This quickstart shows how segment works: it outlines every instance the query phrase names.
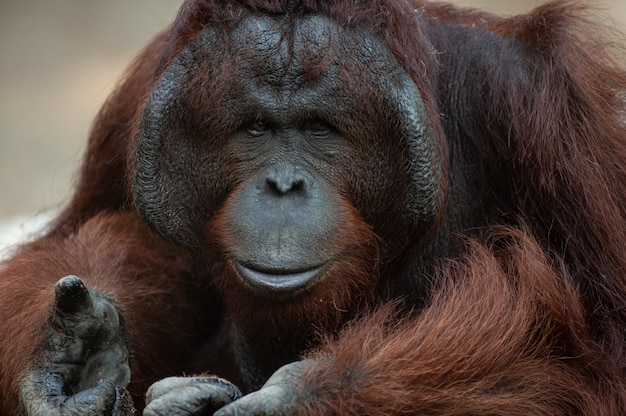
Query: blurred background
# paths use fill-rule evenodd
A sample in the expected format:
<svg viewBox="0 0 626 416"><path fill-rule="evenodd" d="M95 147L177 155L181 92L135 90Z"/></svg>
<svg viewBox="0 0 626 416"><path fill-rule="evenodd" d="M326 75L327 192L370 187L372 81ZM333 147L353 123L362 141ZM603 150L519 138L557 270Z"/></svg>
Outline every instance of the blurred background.
<svg viewBox="0 0 626 416"><path fill-rule="evenodd" d="M82 153L92 118L133 56L156 32L171 21L181 0L0 0L0 222L21 215L31 215L56 209L67 199ZM544 2L524 0L457 0L451 2L465 6L478 7L504 14L524 12ZM606 23L626 31L626 0L605 0L604 5Z"/></svg>

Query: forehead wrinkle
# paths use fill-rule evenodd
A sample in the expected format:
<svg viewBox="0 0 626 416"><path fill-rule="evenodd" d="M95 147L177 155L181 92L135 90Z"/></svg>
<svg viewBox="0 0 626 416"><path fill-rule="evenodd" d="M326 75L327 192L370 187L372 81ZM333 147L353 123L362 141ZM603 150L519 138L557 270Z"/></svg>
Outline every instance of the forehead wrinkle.
<svg viewBox="0 0 626 416"><path fill-rule="evenodd" d="M266 84L285 89L295 89L320 79L337 58L340 44L339 29L326 18L318 15L295 19L284 17L279 18L267 16L251 15L234 28L229 38L231 53L239 68L244 76L256 77Z"/></svg>
<svg viewBox="0 0 626 416"><path fill-rule="evenodd" d="M369 33L357 30L344 30L329 18L317 15L300 16L296 19L285 17L250 15L234 28L227 40L235 72L230 78L236 86L238 100L245 103L247 107L261 110L259 116L280 123L294 118L294 114L307 115L307 119L317 116L321 118L331 117L334 112L350 110L351 115L355 110L354 105L364 113L375 113L374 108L381 104L371 95L371 89L359 89L359 84L375 85L380 77L394 77L390 56L380 52L377 40L370 37ZM357 72L362 78L360 82L355 83L354 76Z"/></svg>
<svg viewBox="0 0 626 416"><path fill-rule="evenodd" d="M232 32L229 38L232 57L242 74L264 79L271 84L276 83L275 79L283 76L288 66L286 59L289 55L288 46L284 40L284 32L278 29L277 24L274 20L264 16L252 16L242 21Z"/></svg>

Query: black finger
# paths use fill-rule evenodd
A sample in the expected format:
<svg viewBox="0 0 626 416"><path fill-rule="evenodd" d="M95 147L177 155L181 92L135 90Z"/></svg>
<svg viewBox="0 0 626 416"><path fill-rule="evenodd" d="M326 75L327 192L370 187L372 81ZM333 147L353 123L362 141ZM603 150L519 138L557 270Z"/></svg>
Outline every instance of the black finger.
<svg viewBox="0 0 626 416"><path fill-rule="evenodd" d="M118 403L121 395L110 380L101 380L95 387L79 392L72 396L62 395L63 381L61 377L41 371L31 371L25 376L20 389L20 401L27 414L32 415L63 416L77 415L88 416L99 416L104 415L125 416L132 415L134 410L131 403L129 408L127 402L125 407ZM127 413L119 412L115 413L115 409L125 408Z"/></svg>
<svg viewBox="0 0 626 416"><path fill-rule="evenodd" d="M74 314L91 307L93 303L92 297L89 291L81 279L76 276L70 275L60 279L55 286L55 304L57 311L61 314Z"/></svg>
<svg viewBox="0 0 626 416"><path fill-rule="evenodd" d="M209 389L220 389L234 401L238 399L242 396L240 390L232 383L222 378L214 376L197 376L193 377L169 377L156 382L149 388L145 398L149 401L161 396L163 396L172 391L181 391L193 386L205 386Z"/></svg>
<svg viewBox="0 0 626 416"><path fill-rule="evenodd" d="M170 377L151 385L146 397L148 404L144 412L144 416L150 416L200 414L208 414L241 397L239 389L231 383L218 377Z"/></svg>

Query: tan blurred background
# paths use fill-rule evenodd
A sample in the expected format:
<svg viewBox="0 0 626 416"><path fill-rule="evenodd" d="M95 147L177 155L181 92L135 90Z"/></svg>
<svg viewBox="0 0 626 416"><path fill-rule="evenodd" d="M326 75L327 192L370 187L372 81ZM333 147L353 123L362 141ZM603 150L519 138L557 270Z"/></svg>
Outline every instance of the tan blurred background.
<svg viewBox="0 0 626 416"><path fill-rule="evenodd" d="M129 61L148 39L171 21L181 0L0 0L0 219L20 214L32 214L59 207L68 196L70 187L81 156L91 120ZM480 7L503 14L509 14L526 11L543 2L539 0L458 0L452 2L466 6ZM607 12L607 22L626 30L626 0L608 0L604 2Z"/></svg>

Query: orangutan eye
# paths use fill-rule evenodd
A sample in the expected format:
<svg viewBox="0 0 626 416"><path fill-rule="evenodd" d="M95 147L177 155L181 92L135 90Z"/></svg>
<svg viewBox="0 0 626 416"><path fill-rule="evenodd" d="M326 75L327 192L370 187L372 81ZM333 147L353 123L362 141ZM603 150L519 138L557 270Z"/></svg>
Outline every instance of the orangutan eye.
<svg viewBox="0 0 626 416"><path fill-rule="evenodd" d="M258 119L250 123L247 127L248 131L253 135L258 136L262 135L269 131L271 128L270 124L264 120L260 119Z"/></svg>
<svg viewBox="0 0 626 416"><path fill-rule="evenodd" d="M306 131L310 133L314 136L319 138L323 138L328 137L332 129L331 125L326 122L322 120L313 120L308 122L305 127Z"/></svg>

